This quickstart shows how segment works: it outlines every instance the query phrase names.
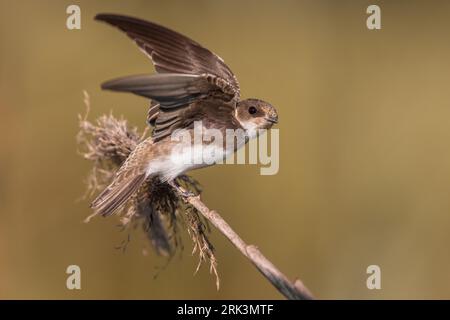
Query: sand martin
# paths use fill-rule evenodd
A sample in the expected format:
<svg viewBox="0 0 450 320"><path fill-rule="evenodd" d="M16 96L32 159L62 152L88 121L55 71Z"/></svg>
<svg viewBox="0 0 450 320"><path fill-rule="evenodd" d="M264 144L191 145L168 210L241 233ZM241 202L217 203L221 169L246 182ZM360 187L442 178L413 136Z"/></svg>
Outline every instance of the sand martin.
<svg viewBox="0 0 450 320"><path fill-rule="evenodd" d="M146 179L156 176L162 181L177 187L175 178L186 171L211 165L211 160L200 163L188 163L173 161L175 149L179 151L181 142L173 138L172 134L181 128L193 133L195 125L199 120L205 129L217 129L225 135L227 129L246 131L247 137L244 143L237 144L231 148L224 145L214 152L214 160L223 159L241 147L251 138L256 136L259 129L268 129L279 120L277 112L271 104L258 99L241 100L238 81L223 59L194 41L181 34L154 23L127 16L111 14L98 14L95 19L109 24L125 32L152 61L157 74L130 76L109 81L102 84L102 89L133 93L151 99L151 103L147 118L148 122L153 128L152 135L137 146L132 152L116 174L112 182L91 204L96 213L110 215L123 205L139 188ZM213 144L200 142L206 149Z"/></svg>

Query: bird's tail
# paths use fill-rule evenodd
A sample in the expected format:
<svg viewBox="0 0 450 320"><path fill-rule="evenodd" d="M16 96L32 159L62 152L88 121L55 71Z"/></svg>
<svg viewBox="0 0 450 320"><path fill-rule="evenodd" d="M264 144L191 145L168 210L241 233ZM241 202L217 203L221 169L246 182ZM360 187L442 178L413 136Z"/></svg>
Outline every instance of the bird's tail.
<svg viewBox="0 0 450 320"><path fill-rule="evenodd" d="M149 138L138 144L118 171L112 183L103 190L92 203L90 207L94 209L95 213L105 216L113 214L118 209L135 193L144 182L148 176L147 174L148 158L150 154L150 149L154 146L151 138Z"/></svg>
<svg viewBox="0 0 450 320"><path fill-rule="evenodd" d="M119 182L117 182L117 178L94 200L91 205L95 212L104 216L107 216L112 214L118 209L129 199L131 195L135 193L145 180L146 178L145 173L140 175L134 176Z"/></svg>

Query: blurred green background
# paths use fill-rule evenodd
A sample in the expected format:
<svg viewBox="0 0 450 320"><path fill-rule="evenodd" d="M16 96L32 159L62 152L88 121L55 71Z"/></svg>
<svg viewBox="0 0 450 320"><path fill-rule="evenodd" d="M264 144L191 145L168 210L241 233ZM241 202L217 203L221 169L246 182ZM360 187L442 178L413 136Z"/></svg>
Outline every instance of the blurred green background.
<svg viewBox="0 0 450 320"><path fill-rule="evenodd" d="M244 239L255 244L290 278L300 277L318 298L450 298L450 194L450 58L450 2L441 1L132 1L0 1L0 298L104 298L109 299L196 298L282 298L219 232L213 231L212 240L216 247L222 283L219 292L205 266L193 277L198 257L190 257L191 243L185 238L185 251L166 266L166 260L150 251L146 257L141 253L148 245L143 235L136 231L125 254L114 248L127 236L117 228L117 217L97 218L85 225L82 220L91 213L86 200L79 201L90 164L76 154L77 113L83 113L82 89L91 93L91 119L111 110L143 128L148 102L141 97L100 91L98 84L113 77L153 71L152 65L127 37L107 25L94 22L93 15L102 12L128 14L157 22L192 37L224 58L240 80L243 97L259 97L276 105L280 116L280 172L274 176L261 176L257 165L218 166L194 172L205 188L203 200L210 207L218 210ZM366 6L375 3L381 6L383 28L377 32L366 29ZM71 263L82 267L82 290L66 290L66 269ZM366 289L366 267L374 263L382 267L382 290ZM66 6L77 3L81 8L82 30L66 30Z"/></svg>

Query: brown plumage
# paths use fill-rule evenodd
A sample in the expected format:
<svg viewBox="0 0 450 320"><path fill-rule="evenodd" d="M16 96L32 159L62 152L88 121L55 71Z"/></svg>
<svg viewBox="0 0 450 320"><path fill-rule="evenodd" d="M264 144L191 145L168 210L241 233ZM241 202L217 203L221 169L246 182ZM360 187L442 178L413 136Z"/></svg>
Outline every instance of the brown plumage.
<svg viewBox="0 0 450 320"><path fill-rule="evenodd" d="M278 119L275 108L268 103L257 99L240 100L240 89L237 79L221 58L191 39L157 24L126 16L107 14L98 14L95 19L113 25L126 33L152 61L158 74L130 76L109 81L101 85L103 89L133 93L151 99L151 104L146 121L154 127L152 136L137 146L117 173L113 181L91 204L95 211L104 215L111 214L129 199L149 176L159 176L161 180L171 182L180 174L191 169L207 166L209 164L179 166L169 162L176 142L171 140L171 135L178 129L192 130L195 121L202 121L203 127L219 129L223 132L227 129L241 129L252 130L271 127Z"/></svg>

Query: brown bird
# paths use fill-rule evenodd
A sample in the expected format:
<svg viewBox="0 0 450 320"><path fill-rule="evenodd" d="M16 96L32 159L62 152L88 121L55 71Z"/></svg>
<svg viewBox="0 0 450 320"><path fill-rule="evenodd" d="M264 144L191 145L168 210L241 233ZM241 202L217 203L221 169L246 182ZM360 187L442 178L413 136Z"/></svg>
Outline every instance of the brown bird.
<svg viewBox="0 0 450 320"><path fill-rule="evenodd" d="M237 79L221 58L196 42L176 32L154 23L126 16L109 14L98 14L95 19L113 25L126 33L153 62L157 74L132 76L112 80L102 84L102 89L116 91L129 92L152 99L147 119L148 123L154 127L152 135L136 147L116 174L111 184L92 202L91 207L98 213L109 216L122 206L139 188L147 178L157 176L161 181L167 182L177 189L176 177L189 170L208 166L221 161L258 134L258 129L268 129L279 120L275 107L259 99L240 100L240 89ZM173 139L175 133L185 130L191 137L195 135L197 121L201 121L201 129L215 129L225 137L230 129L240 132L245 132L245 137L237 142L232 146L203 141ZM201 152L200 161L180 161L192 155L197 156Z"/></svg>

